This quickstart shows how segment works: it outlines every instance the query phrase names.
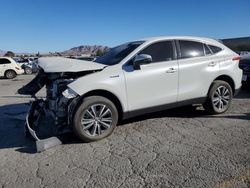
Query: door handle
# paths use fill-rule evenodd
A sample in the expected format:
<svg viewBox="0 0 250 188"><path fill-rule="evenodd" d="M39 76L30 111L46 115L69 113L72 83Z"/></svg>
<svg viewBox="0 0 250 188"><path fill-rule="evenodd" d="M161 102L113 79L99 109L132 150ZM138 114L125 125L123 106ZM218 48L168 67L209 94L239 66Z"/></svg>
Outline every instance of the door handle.
<svg viewBox="0 0 250 188"><path fill-rule="evenodd" d="M215 65L218 63L215 62L211 62L207 65L211 67L217 66Z"/></svg>
<svg viewBox="0 0 250 188"><path fill-rule="evenodd" d="M176 71L176 69L174 68L170 68L165 72L168 73L175 73Z"/></svg>

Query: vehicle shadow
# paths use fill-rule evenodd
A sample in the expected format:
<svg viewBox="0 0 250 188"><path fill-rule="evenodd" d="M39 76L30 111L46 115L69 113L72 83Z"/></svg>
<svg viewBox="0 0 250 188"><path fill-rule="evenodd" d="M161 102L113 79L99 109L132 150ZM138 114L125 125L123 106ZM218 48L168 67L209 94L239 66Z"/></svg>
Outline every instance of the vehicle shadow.
<svg viewBox="0 0 250 188"><path fill-rule="evenodd" d="M142 115L128 119L121 121L120 125L124 125L130 123L132 123L149 119L165 118L166 117L192 118L202 116L204 116L208 114L202 109L197 109L201 107L187 106L186 106L184 107L175 108L158 112L151 113L143 115Z"/></svg>
<svg viewBox="0 0 250 188"><path fill-rule="evenodd" d="M26 103L22 103L20 104L15 104L0 106L0 115L1 119L0 124L0 149L12 148L18 151L26 153L36 153L36 151L35 142L33 142L25 137L25 120L24 122L25 114L28 109L28 104Z"/></svg>
<svg viewBox="0 0 250 188"><path fill-rule="evenodd" d="M234 97L238 99L250 98L250 84L248 85L243 85L240 92Z"/></svg>
<svg viewBox="0 0 250 188"><path fill-rule="evenodd" d="M150 119L165 118L167 117L172 118L197 118L195 117L204 118L214 118L219 119L223 118L230 119L249 120L250 120L250 113L234 114L236 115L229 113L231 112L227 112L223 114L216 115L212 115L206 112L203 108L199 107L196 108L191 106L187 106L185 107L181 107L173 109L166 110L164 111L147 114L139 116L129 119L123 121L118 125L127 125L125 124L133 123Z"/></svg>

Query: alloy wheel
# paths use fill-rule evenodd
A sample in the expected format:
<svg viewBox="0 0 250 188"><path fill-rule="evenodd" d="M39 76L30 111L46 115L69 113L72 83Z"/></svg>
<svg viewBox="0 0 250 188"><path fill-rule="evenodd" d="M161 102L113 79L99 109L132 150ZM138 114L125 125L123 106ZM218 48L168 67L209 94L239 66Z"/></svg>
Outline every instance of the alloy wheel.
<svg viewBox="0 0 250 188"><path fill-rule="evenodd" d="M110 128L112 124L112 114L111 110L107 105L101 104L92 104L88 109L84 111L81 121L82 128L84 132L88 135L93 137L98 136L102 134Z"/></svg>
<svg viewBox="0 0 250 188"><path fill-rule="evenodd" d="M223 111L228 108L231 98L231 96L228 88L224 86L219 86L215 91L212 98L212 102L214 107L215 108L219 111Z"/></svg>
<svg viewBox="0 0 250 188"><path fill-rule="evenodd" d="M15 73L12 71L7 71L6 74L6 78L11 79L15 77Z"/></svg>

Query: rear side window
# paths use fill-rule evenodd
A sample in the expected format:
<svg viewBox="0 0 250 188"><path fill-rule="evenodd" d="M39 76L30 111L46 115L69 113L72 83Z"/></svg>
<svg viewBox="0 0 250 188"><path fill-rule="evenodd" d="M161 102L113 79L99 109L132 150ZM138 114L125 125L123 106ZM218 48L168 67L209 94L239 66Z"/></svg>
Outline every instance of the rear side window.
<svg viewBox="0 0 250 188"><path fill-rule="evenodd" d="M3 59L5 58L1 59L0 60L0 64L10 64L11 62L7 59Z"/></svg>
<svg viewBox="0 0 250 188"><path fill-rule="evenodd" d="M211 50L214 54L219 52L223 50L219 47L211 45L208 45Z"/></svg>
<svg viewBox="0 0 250 188"><path fill-rule="evenodd" d="M203 43L191 41L179 41L181 56L181 58L187 58L198 57L205 56L204 47L203 48Z"/></svg>
<svg viewBox="0 0 250 188"><path fill-rule="evenodd" d="M139 54L147 54L152 56L152 62L158 62L169 61L174 59L174 53L173 48L172 41L162 41L164 42L159 42L152 44L141 51Z"/></svg>

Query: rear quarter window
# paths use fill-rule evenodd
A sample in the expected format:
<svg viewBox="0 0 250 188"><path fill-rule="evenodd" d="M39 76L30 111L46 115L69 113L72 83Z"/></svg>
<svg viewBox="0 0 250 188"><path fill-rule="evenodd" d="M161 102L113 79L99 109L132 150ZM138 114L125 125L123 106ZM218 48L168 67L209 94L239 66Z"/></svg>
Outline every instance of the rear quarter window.
<svg viewBox="0 0 250 188"><path fill-rule="evenodd" d="M219 52L222 51L222 48L212 45L208 45L208 46L214 54Z"/></svg>

